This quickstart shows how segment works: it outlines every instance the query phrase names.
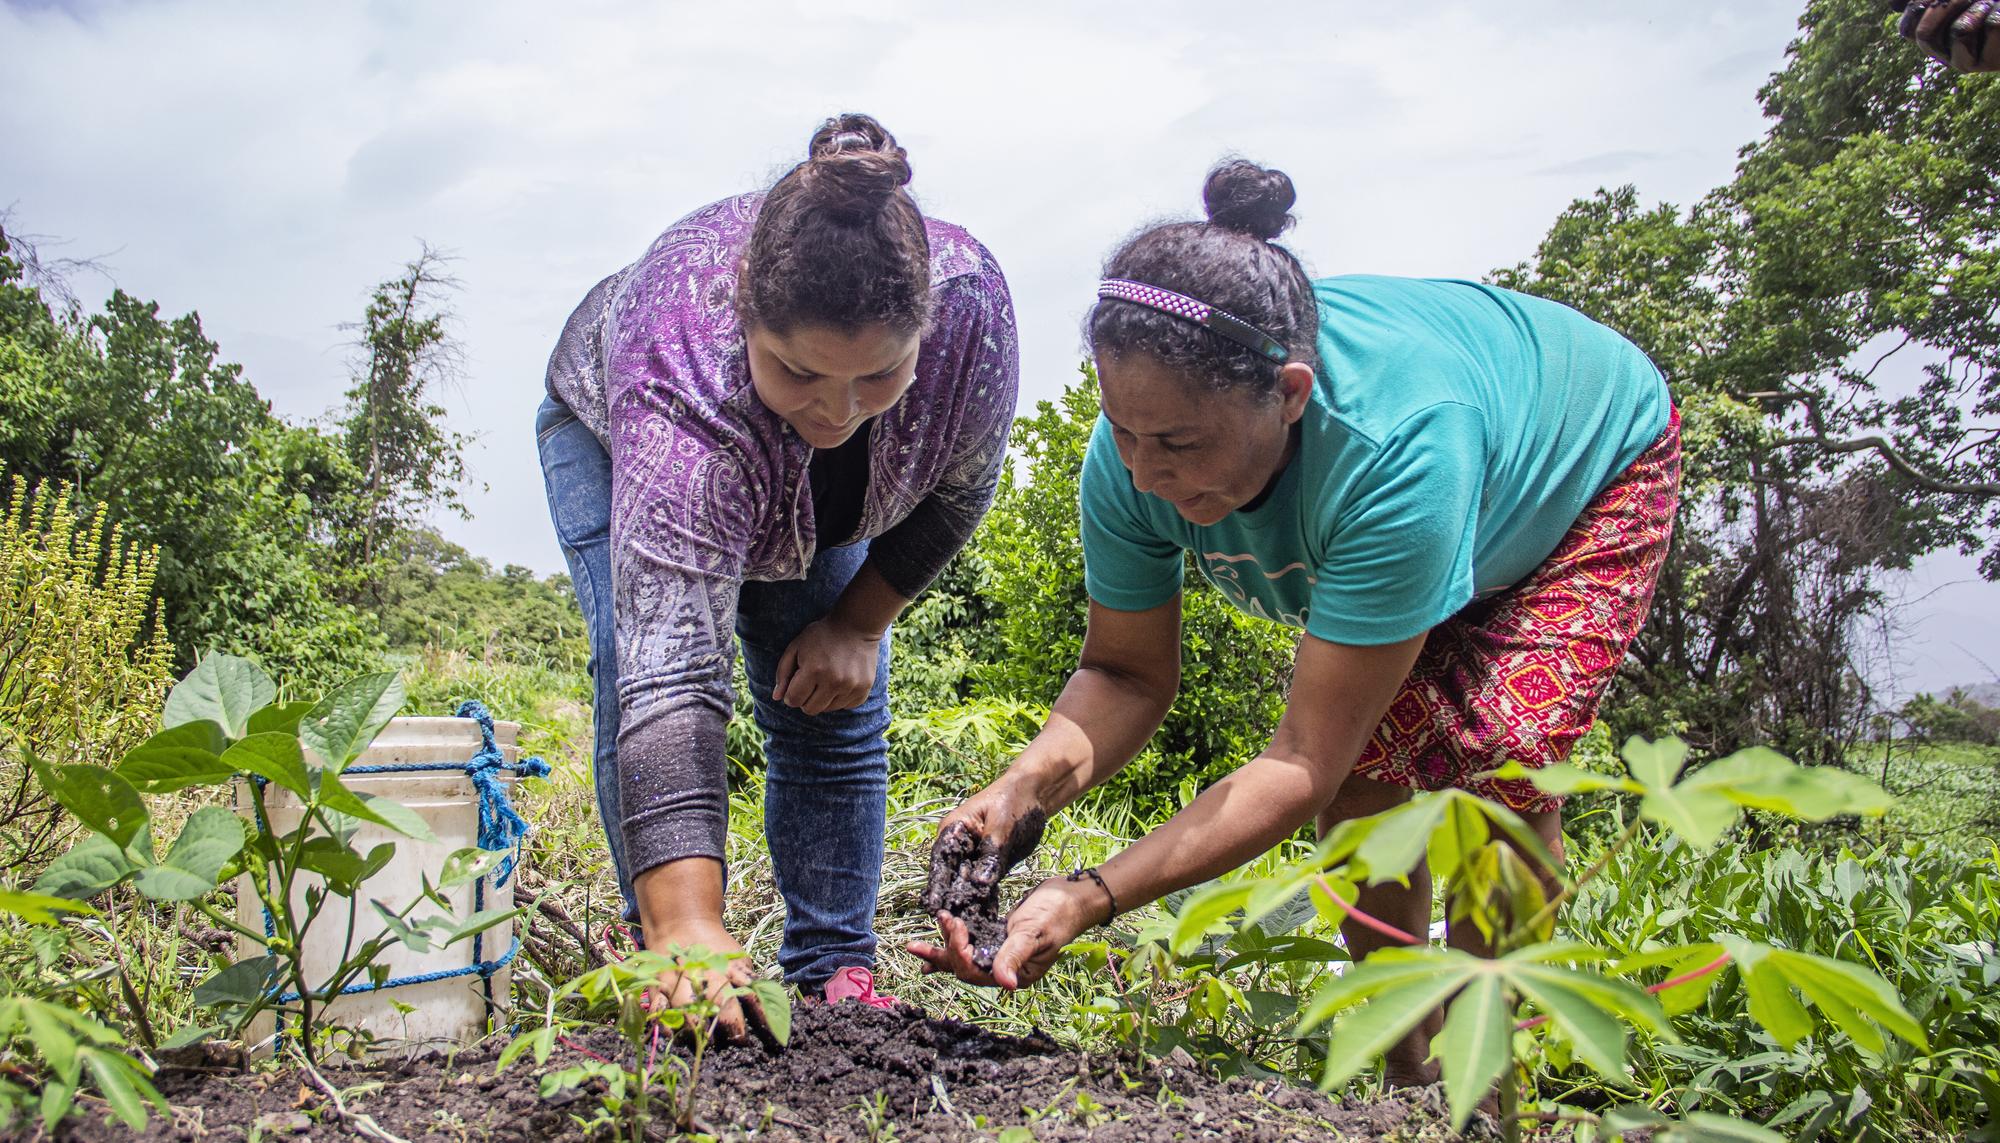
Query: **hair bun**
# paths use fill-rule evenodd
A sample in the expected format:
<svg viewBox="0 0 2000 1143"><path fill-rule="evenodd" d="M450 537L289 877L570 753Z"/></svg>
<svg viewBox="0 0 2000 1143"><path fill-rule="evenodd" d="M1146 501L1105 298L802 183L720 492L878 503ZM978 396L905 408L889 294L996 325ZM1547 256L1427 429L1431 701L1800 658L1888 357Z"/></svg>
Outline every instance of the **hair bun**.
<svg viewBox="0 0 2000 1143"><path fill-rule="evenodd" d="M1209 222L1219 227L1245 233L1266 241L1274 239L1295 221L1288 212L1297 200L1292 180L1282 171L1264 168L1252 162L1238 159L1224 162L1212 169L1205 182L1203 197Z"/></svg>
<svg viewBox="0 0 2000 1143"><path fill-rule="evenodd" d="M815 132L810 142L807 162L801 166L802 190L814 206L840 218L858 220L875 215L912 179L906 152L880 123L870 116L851 113L828 118Z"/></svg>

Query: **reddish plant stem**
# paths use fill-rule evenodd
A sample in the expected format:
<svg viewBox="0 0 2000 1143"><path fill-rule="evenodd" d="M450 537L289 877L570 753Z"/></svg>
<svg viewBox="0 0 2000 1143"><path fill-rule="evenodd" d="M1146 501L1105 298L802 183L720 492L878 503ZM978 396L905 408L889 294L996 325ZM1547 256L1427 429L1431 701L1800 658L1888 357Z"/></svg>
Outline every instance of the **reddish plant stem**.
<svg viewBox="0 0 2000 1143"><path fill-rule="evenodd" d="M1357 905L1342 898L1324 876L1316 875L1314 879L1320 888L1334 901L1341 905L1348 914L1367 927L1394 940L1413 946L1426 944L1425 940L1408 933L1359 909Z"/></svg>
<svg viewBox="0 0 2000 1143"><path fill-rule="evenodd" d="M583 1055L604 1064L612 1064L610 1060L590 1050L571 1038L566 1036L557 1037L562 1044Z"/></svg>
<svg viewBox="0 0 2000 1143"><path fill-rule="evenodd" d="M1731 955L1725 952L1708 964L1678 976L1647 987L1645 990L1648 994L1655 995L1673 987L1695 980L1719 970L1731 962ZM1532 1029L1550 1021L1548 1014L1519 1021L1515 1027L1516 1031Z"/></svg>

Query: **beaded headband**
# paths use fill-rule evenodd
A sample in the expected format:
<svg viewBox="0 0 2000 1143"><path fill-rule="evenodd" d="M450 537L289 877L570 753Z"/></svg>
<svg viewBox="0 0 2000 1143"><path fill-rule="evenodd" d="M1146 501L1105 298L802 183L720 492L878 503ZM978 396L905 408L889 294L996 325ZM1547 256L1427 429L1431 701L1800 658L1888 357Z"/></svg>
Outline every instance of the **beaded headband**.
<svg viewBox="0 0 2000 1143"><path fill-rule="evenodd" d="M1261 329L1233 315L1191 297L1148 284L1122 279L1107 279L1100 282L1097 297L1127 301L1159 311L1200 326L1219 336L1243 346L1268 359L1281 364L1288 360L1289 354L1282 344Z"/></svg>

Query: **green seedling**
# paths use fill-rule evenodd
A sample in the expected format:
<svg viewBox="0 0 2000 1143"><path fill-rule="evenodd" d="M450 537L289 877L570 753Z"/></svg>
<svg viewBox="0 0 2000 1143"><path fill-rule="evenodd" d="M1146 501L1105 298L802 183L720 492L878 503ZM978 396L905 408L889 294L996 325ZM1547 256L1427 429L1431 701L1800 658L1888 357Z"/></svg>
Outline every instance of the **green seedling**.
<svg viewBox="0 0 2000 1143"><path fill-rule="evenodd" d="M647 950L580 975L550 994L543 1027L517 1036L502 1052L495 1071L503 1071L526 1053L542 1067L567 1032L602 1027L605 1015L625 1042L628 1064L599 1057L542 1075L540 1085L544 1098L600 1080L605 1087L590 1115L577 1118L586 1131L613 1130L637 1143L643 1142L649 1125L663 1118L678 1132L696 1131L694 1104L704 1057L714 1041L722 1006L732 999L759 1002L764 1026L781 1046L790 1039L790 1002L781 984L766 979L709 991L708 982L726 979L731 962L745 954L676 948L666 953ZM697 1000L673 1008L657 1002L659 982L672 976L687 979ZM573 997L583 1005L581 1013L563 1014L557 1010Z"/></svg>

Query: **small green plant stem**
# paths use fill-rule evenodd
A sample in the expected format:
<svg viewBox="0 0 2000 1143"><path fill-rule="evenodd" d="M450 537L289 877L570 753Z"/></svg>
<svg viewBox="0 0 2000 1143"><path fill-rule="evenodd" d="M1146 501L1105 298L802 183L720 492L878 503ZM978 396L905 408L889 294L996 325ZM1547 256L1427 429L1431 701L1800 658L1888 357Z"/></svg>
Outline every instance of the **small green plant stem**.
<svg viewBox="0 0 2000 1143"><path fill-rule="evenodd" d="M1521 1143L1521 1124L1519 1087L1513 1074L1514 1069L1509 1067L1506 1080L1499 1085L1498 1096L1499 1112L1503 1136L1507 1143Z"/></svg>
<svg viewBox="0 0 2000 1143"><path fill-rule="evenodd" d="M1512 951L1545 925L1550 925L1561 906L1574 896L1583 886L1602 874L1614 857L1636 837L1642 820L1636 815L1582 876L1568 883L1553 897L1524 925L1517 927L1505 940L1500 951Z"/></svg>
<svg viewBox="0 0 2000 1143"><path fill-rule="evenodd" d="M133 986L130 969L125 957L116 901L118 893L116 889L106 897L105 906L109 943L117 969L116 977L120 991L135 1021L140 1040L149 1055L157 1051L157 1039L146 1012L147 1006Z"/></svg>
<svg viewBox="0 0 2000 1143"><path fill-rule="evenodd" d="M1416 946L1425 945L1426 941L1361 910L1358 905L1343 898L1322 875L1315 875L1314 881L1332 900L1341 905L1344 911L1370 929L1407 945Z"/></svg>

